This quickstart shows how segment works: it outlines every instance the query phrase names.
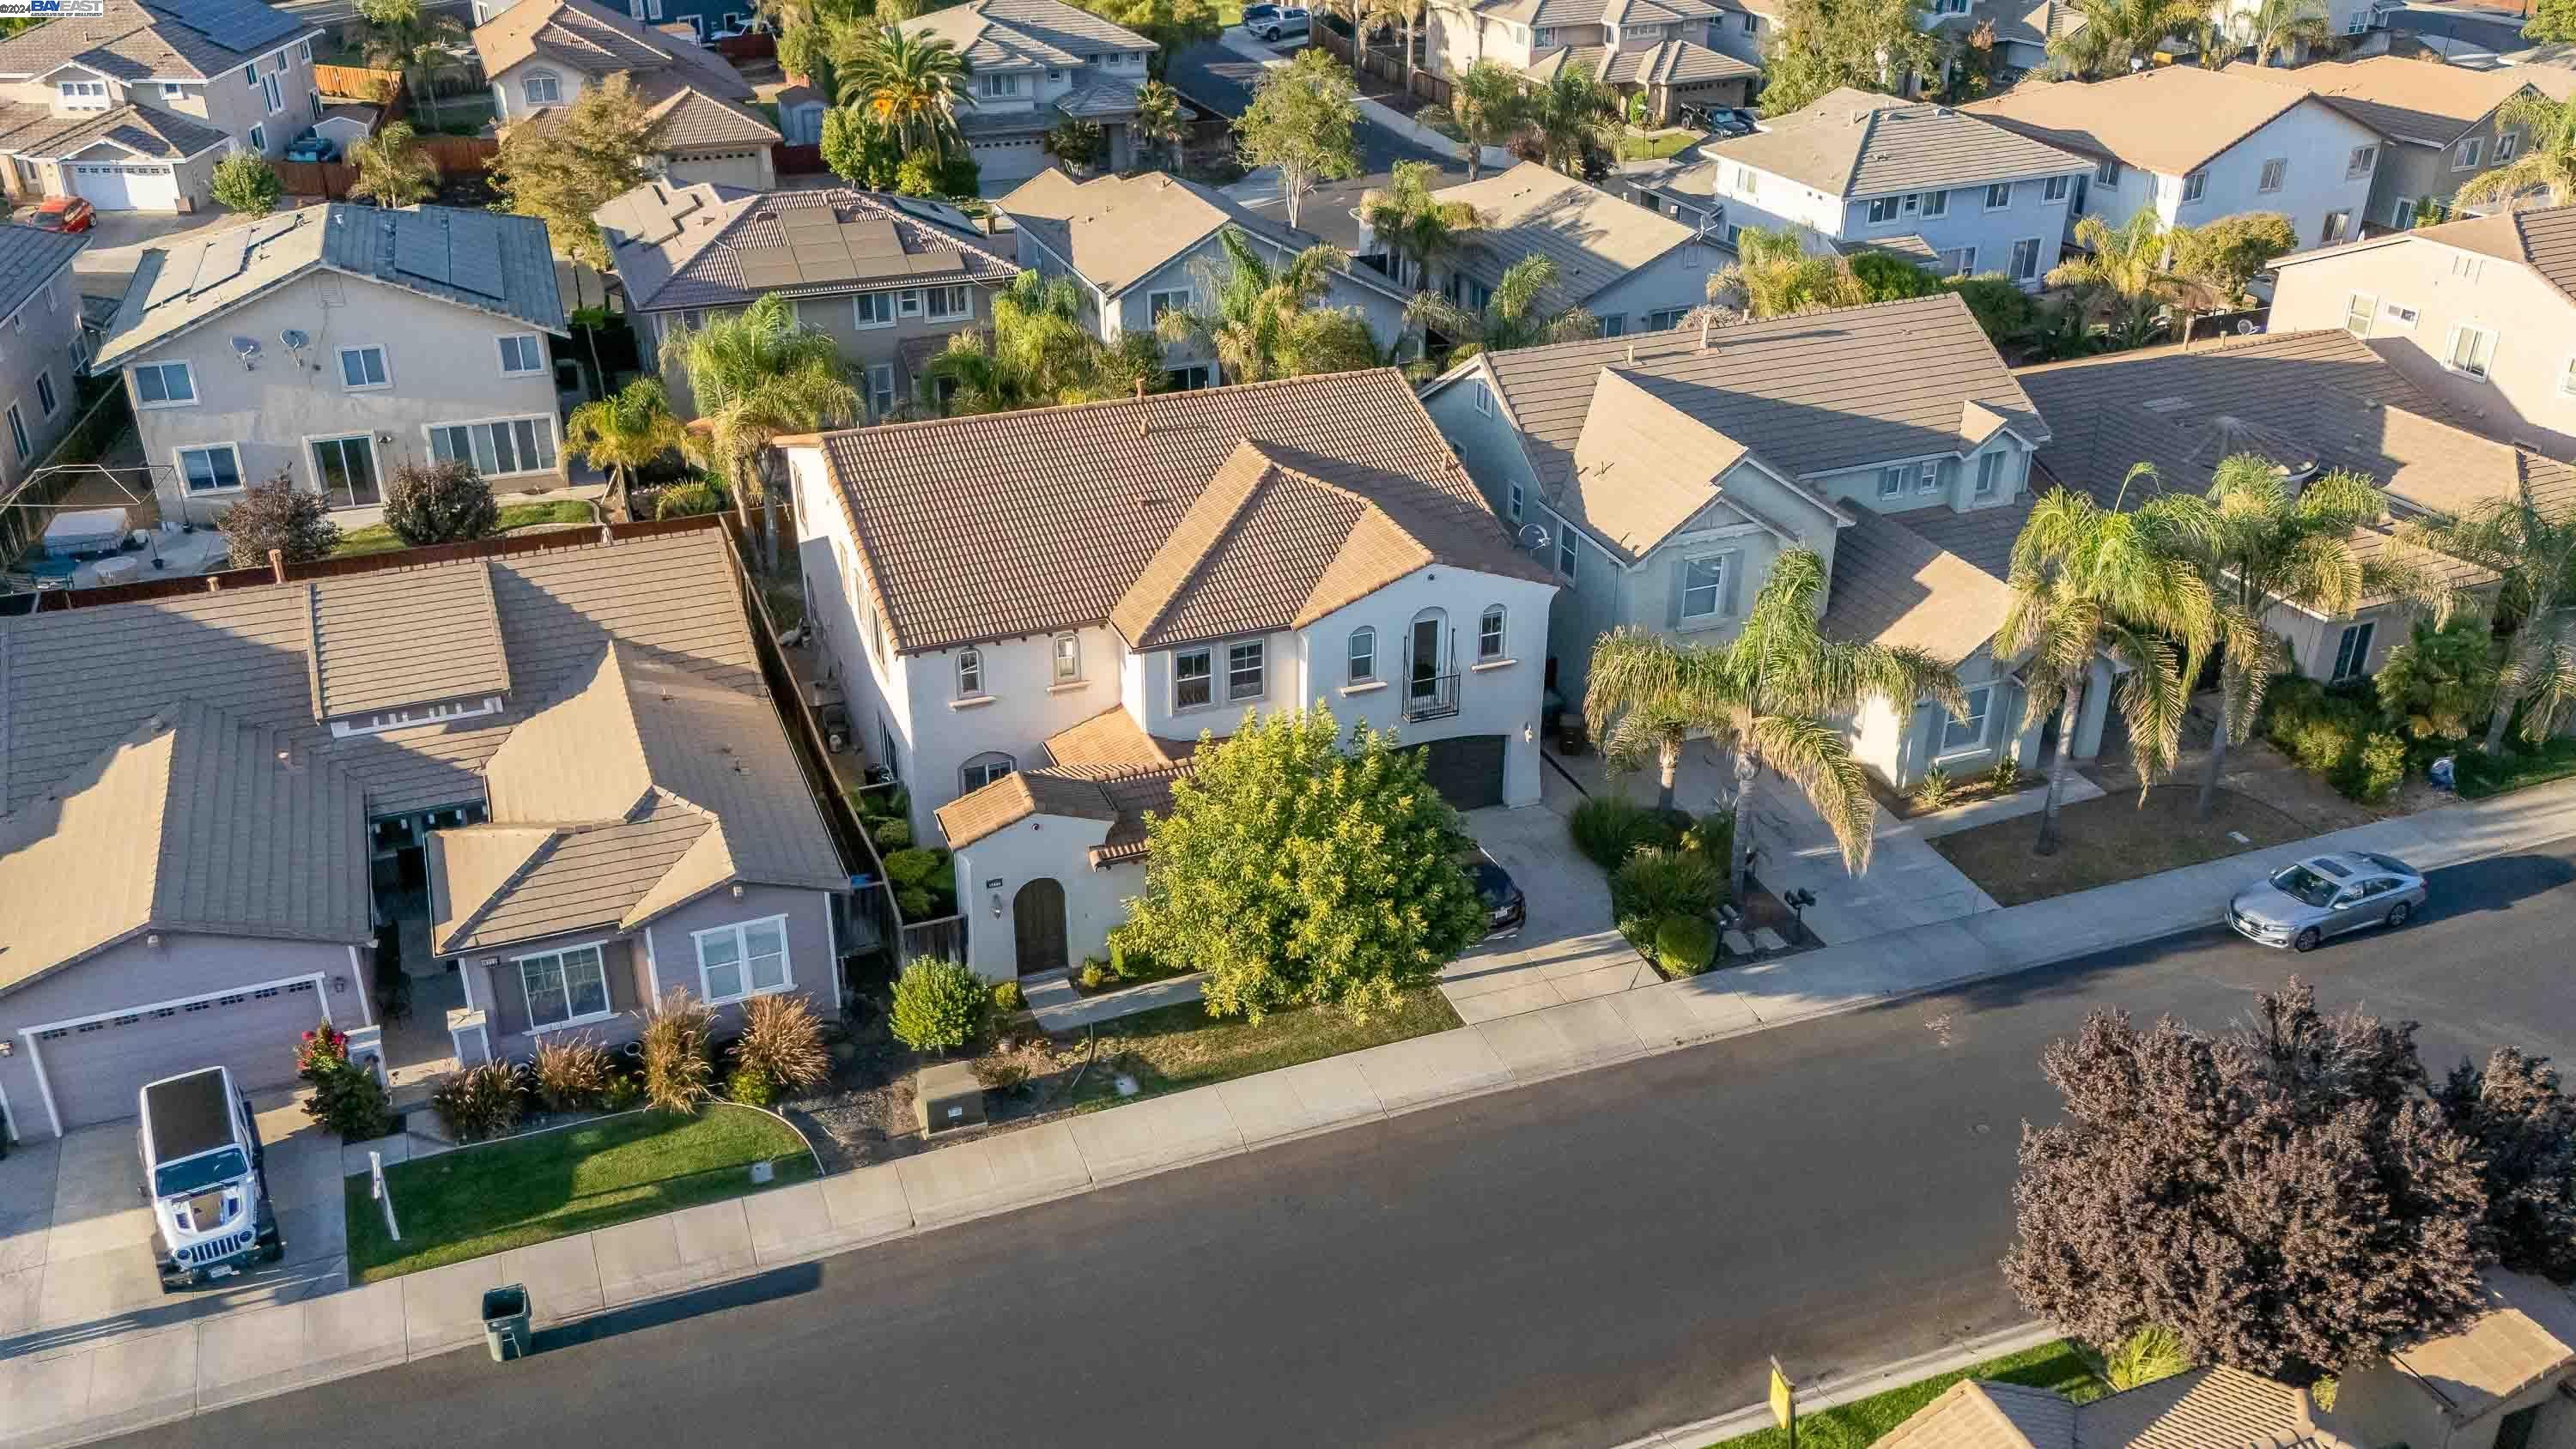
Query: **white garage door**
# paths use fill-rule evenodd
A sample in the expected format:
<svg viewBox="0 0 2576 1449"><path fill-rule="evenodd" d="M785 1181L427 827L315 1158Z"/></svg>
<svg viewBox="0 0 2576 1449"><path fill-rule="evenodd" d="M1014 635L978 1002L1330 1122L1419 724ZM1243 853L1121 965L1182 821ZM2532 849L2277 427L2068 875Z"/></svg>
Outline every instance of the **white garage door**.
<svg viewBox="0 0 2576 1449"><path fill-rule="evenodd" d="M306 981L221 995L175 1007L129 1013L36 1034L44 1072L65 1131L136 1115L140 1088L150 1081L215 1065L228 1067L242 1092L260 1092L295 1081L295 1047L302 1033L321 1023L324 1012L313 982ZM13 1101L23 1131L30 1123L30 1111Z"/></svg>
<svg viewBox="0 0 2576 1449"><path fill-rule="evenodd" d="M179 189L174 167L167 164L137 163L83 163L70 164L74 192L90 200L98 210L130 210L175 211L179 209Z"/></svg>
<svg viewBox="0 0 2576 1449"><path fill-rule="evenodd" d="M1050 163L1041 138L977 141L971 145L971 153L979 168L979 191L988 196L997 195L1011 184L1026 180L1045 168Z"/></svg>

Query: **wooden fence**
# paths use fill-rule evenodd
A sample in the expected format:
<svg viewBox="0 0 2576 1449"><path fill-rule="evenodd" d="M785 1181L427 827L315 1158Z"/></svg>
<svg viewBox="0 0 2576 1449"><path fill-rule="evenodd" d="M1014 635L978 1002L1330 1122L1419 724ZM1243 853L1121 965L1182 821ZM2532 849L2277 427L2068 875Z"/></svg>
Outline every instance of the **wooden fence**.
<svg viewBox="0 0 2576 1449"><path fill-rule="evenodd" d="M392 98L401 92L401 74L395 71L357 67L317 64L313 68L315 85L326 97L352 99L380 105L394 105Z"/></svg>
<svg viewBox="0 0 2576 1449"><path fill-rule="evenodd" d="M1372 51L1364 63L1365 72L1393 86L1404 86L1400 39L1394 42L1396 54L1382 49ZM1452 90L1448 82L1417 66L1411 79L1411 93L1426 103L1447 106ZM1328 26L1319 25L1312 32L1313 41L1331 55L1347 63L1351 57L1351 42Z"/></svg>
<svg viewBox="0 0 2576 1449"><path fill-rule="evenodd" d="M774 169L780 175L807 175L823 173L829 169L823 159L819 146L780 143L773 147Z"/></svg>
<svg viewBox="0 0 2576 1449"><path fill-rule="evenodd" d="M731 62L740 63L773 59L777 53L776 39L772 34L756 33L723 39L713 43L713 48Z"/></svg>
<svg viewBox="0 0 2576 1449"><path fill-rule="evenodd" d="M360 175L356 166L343 162L297 162L281 160L270 163L288 195L338 200L346 197ZM482 173L499 148L498 141L482 138L455 137L432 134L416 137L421 150L431 159L442 178Z"/></svg>

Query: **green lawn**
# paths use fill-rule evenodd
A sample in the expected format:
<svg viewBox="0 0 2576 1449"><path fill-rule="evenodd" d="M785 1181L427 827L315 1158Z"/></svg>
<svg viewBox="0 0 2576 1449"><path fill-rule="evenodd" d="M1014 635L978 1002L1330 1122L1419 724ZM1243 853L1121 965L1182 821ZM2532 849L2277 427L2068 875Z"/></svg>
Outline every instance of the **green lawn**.
<svg viewBox="0 0 2576 1449"><path fill-rule="evenodd" d="M1702 138L1702 134L1685 130L1675 130L1651 136L1623 136L1618 143L1619 158L1623 160L1656 160L1669 158Z"/></svg>
<svg viewBox="0 0 2576 1449"><path fill-rule="evenodd" d="M1987 1379L2055 1391L2081 1403L2109 1392L2081 1349L2068 1340L2058 1340L1977 1364L1965 1370L1941 1375L1831 1409L1799 1415L1797 1439L1801 1449L1865 1449L1962 1378ZM1708 1449L1787 1449L1787 1434L1776 1426L1712 1445Z"/></svg>
<svg viewBox="0 0 2576 1449"><path fill-rule="evenodd" d="M500 509L498 531L504 533L523 528L590 524L596 521L592 506L578 498L507 504ZM356 556L390 551L406 547L386 524L343 530L334 557Z"/></svg>
<svg viewBox="0 0 2576 1449"><path fill-rule="evenodd" d="M1072 1101L1080 1110L1093 1110L1152 1095L1206 1085L1457 1027L1461 1020L1436 987L1410 992L1392 1009L1358 1023L1336 1011L1314 1007L1271 1014L1256 1025L1237 1018L1211 1019L1200 1003L1190 1002L1112 1020L1100 1026L1099 1062L1084 1078ZM1136 1098L1119 1098L1112 1079L1121 1071L1136 1076L1140 1090Z"/></svg>
<svg viewBox="0 0 2576 1449"><path fill-rule="evenodd" d="M802 1182L815 1174L813 1157L799 1133L778 1119L751 1109L717 1102L688 1119L652 1112L634 1113L390 1166L385 1173L404 1238L390 1241L366 1174L347 1177L344 1188L350 1270L355 1283L378 1281L749 1192L748 1165L767 1158L777 1162L776 1183Z"/></svg>
<svg viewBox="0 0 2576 1449"><path fill-rule="evenodd" d="M2554 738L2537 748L2509 735L2503 754L2490 757L2473 746L2454 751L2456 788L2463 798L2478 799L2576 775L2576 739Z"/></svg>

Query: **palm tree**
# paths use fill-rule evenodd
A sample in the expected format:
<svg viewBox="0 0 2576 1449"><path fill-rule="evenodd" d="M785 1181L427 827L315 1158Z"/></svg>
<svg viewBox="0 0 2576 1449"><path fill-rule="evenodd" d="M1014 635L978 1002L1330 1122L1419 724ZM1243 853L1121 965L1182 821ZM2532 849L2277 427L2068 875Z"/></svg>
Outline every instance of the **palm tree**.
<svg viewBox="0 0 2576 1449"><path fill-rule="evenodd" d="M2457 201L2468 203L2508 200L2532 191L2544 192L2548 206L2576 203L2576 97L2558 101L2527 90L2506 101L2497 114L2499 129L2521 131L2525 144L2515 160L2482 173L2458 189Z"/></svg>
<svg viewBox="0 0 2576 1449"><path fill-rule="evenodd" d="M1361 221L1389 251L1396 280L1402 281L1402 263L1410 258L1419 267L1412 284L1418 289L1429 286L1433 263L1456 252L1463 233L1484 223L1484 218L1470 202L1438 200L1433 190L1439 172L1426 161L1397 161L1392 169L1389 188L1364 192L1359 207Z"/></svg>
<svg viewBox="0 0 2576 1449"><path fill-rule="evenodd" d="M700 444L710 462L722 462L743 530L750 531L749 501L756 493L762 503L765 565L775 570L779 556L774 501L763 474L769 445L776 436L851 424L859 414L860 397L846 378L838 344L829 333L802 326L786 298L768 293L737 313L711 316L702 328L678 328L664 341L663 359L685 369L705 438Z"/></svg>
<svg viewBox="0 0 2576 1449"><path fill-rule="evenodd" d="M1869 300L1867 287L1853 271L1849 260L1826 246L1810 247L1805 228L1766 229L1746 226L1737 239L1737 261L1709 275L1706 301L1713 307L1756 320L1863 304Z"/></svg>
<svg viewBox="0 0 2576 1449"><path fill-rule="evenodd" d="M1373 15L1400 26L1402 31L1403 57L1402 83L1408 96L1412 93L1411 83L1415 72L1414 47L1417 28L1423 21L1427 7L1427 0L1374 0Z"/></svg>
<svg viewBox="0 0 2576 1449"><path fill-rule="evenodd" d="M1424 125L1453 127L1465 137L1469 182L1479 179L1484 149L1504 144L1527 124L1529 95L1517 75L1492 60L1478 60L1453 82L1449 105L1424 107L1416 116Z"/></svg>
<svg viewBox="0 0 2576 1449"><path fill-rule="evenodd" d="M927 149L945 158L957 139L956 110L974 103L965 85L972 68L951 41L940 37L911 35L888 23L873 31L857 30L844 54L836 58L842 104L862 107L877 122L888 127L907 149Z"/></svg>
<svg viewBox="0 0 2576 1449"><path fill-rule="evenodd" d="M2352 532L2387 517L2387 497L2363 475L2337 470L2313 478L2294 491L2282 468L2250 451L2222 459L2205 497L2174 496L2167 507L2177 541L2198 561L2210 589L2217 642L2223 652L2223 707L2196 803L2199 818L2211 813L2228 746L2249 736L2271 676L2288 667L2289 647L2266 621L2272 609L2284 604L2329 617L2348 615L2365 597L2424 594L2417 570L2390 557L2365 555L2354 548Z"/></svg>
<svg viewBox="0 0 2576 1449"><path fill-rule="evenodd" d="M1456 340L1447 360L1452 364L1479 353L1595 337L1599 331L1598 320L1579 307L1551 314L1540 310L1541 294L1554 285L1558 274L1552 259L1536 254L1522 258L1508 269L1482 309L1472 311L1438 292L1417 292L1406 310L1407 321Z"/></svg>
<svg viewBox="0 0 2576 1449"><path fill-rule="evenodd" d="M2239 10L2231 22L2231 33L2251 48L2257 66L2269 65L2272 55L2297 47L2312 48L2325 44L2332 34L2326 12L2319 0L2261 0L2250 10Z"/></svg>
<svg viewBox="0 0 2576 1449"><path fill-rule="evenodd" d="M951 414L989 413L1126 395L1141 376L1150 382L1162 375L1161 343L1150 334L1130 334L1118 350L1103 345L1082 323L1085 292L1069 277L1044 278L1034 271L1023 271L994 295L991 333L960 332L928 366L929 373L953 388L946 407Z"/></svg>
<svg viewBox="0 0 2576 1449"><path fill-rule="evenodd" d="M438 175L436 165L418 144L413 128L407 122L397 121L384 125L373 137L351 144L347 159L360 173L348 189L349 196L369 198L381 206L399 208L416 204L435 194Z"/></svg>
<svg viewBox="0 0 2576 1449"><path fill-rule="evenodd" d="M2171 34L2191 32L2208 6L2201 0L2075 0L2074 8L2081 18L2080 24L2049 39L2046 52L2059 68L2085 80L2127 72L2133 62L2150 56Z"/></svg>
<svg viewBox="0 0 2576 1449"><path fill-rule="evenodd" d="M2453 619L2445 625L2421 614L2412 620L2409 637L2391 649L2372 679L2383 713L2402 722L2408 735L2416 740L2461 739L2493 709L2501 672L2495 640L2484 619L2472 615Z"/></svg>
<svg viewBox="0 0 2576 1449"><path fill-rule="evenodd" d="M1278 267L1262 256L1240 229L1229 225L1218 234L1226 260L1223 270L1201 260L1193 269L1205 306L1165 311L1156 322L1160 340L1213 354L1227 383L1250 382L1369 367L1379 360L1364 321L1354 309L1320 308L1335 275L1348 266L1348 254L1331 244L1314 243Z"/></svg>
<svg viewBox="0 0 2576 1449"><path fill-rule="evenodd" d="M1715 747L1733 754L1736 785L1733 876L1738 900L1745 896L1750 867L1753 791L1764 766L1794 781L1833 831L1851 873L1864 871L1871 854L1876 807L1863 772L1834 718L1849 716L1873 698L1904 712L1927 695L1964 718L1964 699L1954 669L1922 651L1829 640L1816 625L1827 570L1819 554L1799 547L1779 553L1736 638L1724 646L1684 645L1622 627L1594 646L1584 707L1587 726L1612 759L1638 757L1651 746L1660 760L1663 802L1669 806L1682 737L1677 721L1708 732Z"/></svg>
<svg viewBox="0 0 2576 1449"><path fill-rule="evenodd" d="M639 376L617 394L581 405L566 419L565 450L582 455L591 466L607 468L613 476L613 496L622 503L630 494L634 471L684 448L685 430L670 408L666 389L658 379Z"/></svg>
<svg viewBox="0 0 2576 1449"><path fill-rule="evenodd" d="M2576 507L2546 507L2535 497L2527 476L2512 497L2483 499L2460 516L2410 522L2400 535L2416 544L2478 565L2498 575L2497 615L2510 628L2504 670L2482 749L2490 755L2499 751L2513 710L2526 703L2523 737L2535 744L2549 737L2576 698L2576 625L2562 608L2576 579Z"/></svg>
<svg viewBox="0 0 2576 1449"><path fill-rule="evenodd" d="M1572 67L1561 66L1546 84L1530 91L1527 123L1539 141L1547 166L1579 179L1583 173L1583 159L1589 150L1614 148L1623 124L1617 99L1608 88Z"/></svg>
<svg viewBox="0 0 2576 1449"><path fill-rule="evenodd" d="M2085 253L2050 269L2045 279L2049 286L2079 289L2091 299L2092 308L2127 345L2141 344L2152 329L2161 305L2177 295L2177 280L2166 267L2172 238L2153 209L2141 209L2115 228L2097 215L2087 215L2077 221L2073 235Z"/></svg>
<svg viewBox="0 0 2576 1449"><path fill-rule="evenodd" d="M415 93L427 104L431 126L437 127L440 116L436 86L439 75L459 70L461 63L451 47L466 41L466 28L449 14L425 10L420 0L360 0L359 13L366 26L362 50L370 66L399 71Z"/></svg>
<svg viewBox="0 0 2576 1449"><path fill-rule="evenodd" d="M1134 135L1149 147L1166 151L1171 169L1178 171L1182 166L1180 144L1186 134L1186 125L1182 118L1183 105L1176 91L1162 80L1148 80L1139 87L1134 118L1129 124Z"/></svg>
<svg viewBox="0 0 2576 1449"><path fill-rule="evenodd" d="M2058 816L2090 672L2104 654L2129 670L2114 699L2127 721L2143 790L2175 759L2190 686L2215 636L2209 585L2174 543L2175 531L2164 499L2130 512L2119 507L2131 485L2155 475L2143 462L2131 468L2113 508L2104 509L2085 495L2057 487L2036 502L2013 548L2010 584L2016 597L1991 647L1998 660L2032 655L2021 671L2028 687L2024 708L2042 714L2062 708L2059 746L2051 767L2036 853L2051 854L2058 845ZM2182 641L2181 660L2169 638Z"/></svg>

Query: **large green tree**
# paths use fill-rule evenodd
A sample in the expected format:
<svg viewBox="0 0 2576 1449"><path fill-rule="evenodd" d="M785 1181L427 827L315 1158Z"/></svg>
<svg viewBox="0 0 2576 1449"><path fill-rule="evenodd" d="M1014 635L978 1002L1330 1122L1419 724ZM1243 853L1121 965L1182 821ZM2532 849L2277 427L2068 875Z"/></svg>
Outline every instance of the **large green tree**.
<svg viewBox="0 0 2576 1449"><path fill-rule="evenodd" d="M2522 709L2524 738L2535 745L2548 739L2576 706L2576 622L2565 605L2576 596L2576 506L2543 503L2525 477L2512 497L2482 499L2461 515L2409 521L2402 533L2411 542L2481 566L2500 578L2494 606L2509 635L2505 665L2482 749L2491 754L2501 750L2511 716Z"/></svg>
<svg viewBox="0 0 2576 1449"><path fill-rule="evenodd" d="M2576 1107L2546 1058L2532 1057L2510 1046L2495 1049L2483 1069L2465 1060L2432 1095L2450 1126L2473 1143L2486 1197L2486 1212L2474 1238L2477 1249L2510 1269L2541 1274L2563 1283L2576 1278Z"/></svg>
<svg viewBox="0 0 2576 1449"><path fill-rule="evenodd" d="M2147 59L2173 35L2194 32L2208 5L2206 0L2073 0L2080 23L2057 29L2047 42L2047 53L2056 71L2079 79L2092 80L2128 73L2133 62Z"/></svg>
<svg viewBox="0 0 2576 1449"><path fill-rule="evenodd" d="M1177 173L1183 168L1182 143L1188 133L1188 125L1183 119L1185 108L1177 92L1164 81L1154 78L1139 88L1135 115L1130 124L1134 137L1144 146L1148 160L1156 152L1162 153L1169 169Z"/></svg>
<svg viewBox="0 0 2576 1449"><path fill-rule="evenodd" d="M664 359L683 368L704 433L690 435L705 457L723 467L744 531L750 528L749 501L760 500L766 564L774 570L779 556L774 494L766 479L772 440L780 436L851 424L859 414L861 400L847 378L838 343L830 333L803 326L787 298L768 293L738 312L713 314L701 328L678 328L664 341Z"/></svg>
<svg viewBox="0 0 2576 1449"><path fill-rule="evenodd" d="M1252 102L1234 124L1241 158L1247 166L1276 168L1290 226L1297 227L1302 201L1320 182L1359 175L1360 159L1354 136L1358 118L1355 90L1350 77L1325 51L1312 47L1301 50L1288 65L1269 68L1256 84Z"/></svg>
<svg viewBox="0 0 2576 1449"><path fill-rule="evenodd" d="M1348 266L1348 254L1327 243L1312 244L1282 264L1273 264L1240 228L1228 226L1219 233L1223 264L1201 259L1192 268L1203 301L1198 307L1165 311L1156 323L1162 341L1188 345L1215 356L1227 384L1362 369L1380 360L1366 321L1357 308L1322 307L1333 277Z"/></svg>
<svg viewBox="0 0 2576 1449"><path fill-rule="evenodd" d="M1593 338L1599 334L1599 321L1579 306L1550 312L1541 303L1558 276L1553 258L1531 254L1510 265L1482 308L1471 309L1437 292L1417 291L1407 309L1407 321L1448 338L1451 346L1444 361L1452 364L1482 352Z"/></svg>
<svg viewBox="0 0 2576 1449"><path fill-rule="evenodd" d="M348 189L350 196L370 199L380 206L400 208L416 204L435 194L439 174L434 163L419 144L413 128L405 121L387 123L370 138L350 144L347 158L360 174Z"/></svg>
<svg viewBox="0 0 2576 1449"><path fill-rule="evenodd" d="M2535 0L2521 35L2535 44L2576 42L2576 0Z"/></svg>
<svg viewBox="0 0 2576 1449"><path fill-rule="evenodd" d="M988 333L960 332L929 364L930 374L950 390L945 409L952 414L977 414L1104 399L1131 393L1139 381L1159 387L1164 372L1161 342L1152 333L1128 332L1117 346L1105 345L1091 333L1084 319L1087 293L1070 277L1044 278L1034 271L1023 271L992 297L993 324Z"/></svg>
<svg viewBox="0 0 2576 1449"><path fill-rule="evenodd" d="M1156 79L1164 78L1171 57L1199 45L1217 41L1225 24L1212 0L1084 0L1081 7L1157 43L1148 56L1149 75Z"/></svg>
<svg viewBox="0 0 2576 1449"><path fill-rule="evenodd" d="M2078 219L2072 232L2083 253L2048 270L2047 285L2074 291L2081 314L2101 322L2118 345L2137 346L2149 341L2164 305L2176 298L2178 281L2168 264L2174 240L2152 208L2142 208L2116 227L2094 214Z"/></svg>
<svg viewBox="0 0 2576 1449"><path fill-rule="evenodd" d="M2084 494L2057 487L2036 502L2013 548L2010 583L2015 598L1991 646L1997 659L2029 657L2020 670L2026 685L2025 710L2040 715L2062 710L2059 746L2051 767L2035 851L2052 854L2059 843L2058 816L2092 670L2105 655L2127 669L2113 698L2126 720L2142 789L2173 766L2191 685L2216 637L2216 620L2209 585L2177 539L2164 499L2124 509L2128 488L2156 475L2143 463L2131 468L2113 507L2106 509Z"/></svg>
<svg viewBox="0 0 2576 1449"><path fill-rule="evenodd" d="M263 217L273 211L283 192L281 180L266 158L258 152L246 149L232 153L216 164L210 178L210 194L216 202L231 211L249 217Z"/></svg>
<svg viewBox="0 0 2576 1449"><path fill-rule="evenodd" d="M1404 264L1409 261L1416 266L1410 282L1417 289L1428 285L1432 267L1456 254L1466 234L1485 220L1471 203L1456 200L1442 201L1435 193L1440 174L1429 161L1400 160L1393 165L1388 188L1365 191L1359 207L1360 220L1388 252L1397 281L1404 281Z"/></svg>
<svg viewBox="0 0 2576 1449"><path fill-rule="evenodd" d="M668 120L655 118L635 93L630 78L620 73L584 90L569 106L508 128L490 165L490 176L515 213L545 220L554 249L603 271L613 265L607 243L592 217L604 204L656 175Z"/></svg>
<svg viewBox="0 0 2576 1449"><path fill-rule="evenodd" d="M2498 127L2523 133L2523 150L2510 162L2477 175L2459 189L2457 196L2462 203L2499 202L2533 193L2542 195L2549 206L2576 203L2576 97L2556 101L2533 90L2511 97L2498 112Z"/></svg>
<svg viewBox="0 0 2576 1449"><path fill-rule="evenodd" d="M1737 261L1710 274L1706 287L1707 303L1729 318L1740 316L1758 320L1863 304L1872 298L1851 262L1804 228L1769 229L1746 226L1737 238Z"/></svg>
<svg viewBox="0 0 2576 1449"><path fill-rule="evenodd" d="M873 29L852 26L834 60L842 104L857 107L893 134L903 148L930 151L942 156L963 143L956 126L956 110L973 102L965 87L971 66L945 37L908 34L890 23Z"/></svg>
<svg viewBox="0 0 2576 1449"><path fill-rule="evenodd" d="M1828 639L1817 626L1827 571L1821 556L1800 547L1779 553L1736 638L1723 646L1687 644L1623 628L1603 636L1593 647L1584 706L1587 727L1613 761L1636 762L1650 749L1657 756L1664 803L1669 806L1680 746L1676 721L1705 732L1715 748L1732 753L1736 786L1732 879L1742 900L1751 865L1755 790L1766 767L1796 784L1832 830L1853 875L1865 869L1872 851L1875 803L1838 721L1875 699L1904 714L1928 696L1960 716L1965 704L1952 666L1922 651Z"/></svg>
<svg viewBox="0 0 2576 1449"><path fill-rule="evenodd" d="M1930 15L1922 0L1786 0L1766 48L1765 78L1759 102L1763 115L1775 117L1805 108L1839 87L1892 94L1908 74L1930 74L1938 64L1940 43L1925 27Z"/></svg>
<svg viewBox="0 0 2576 1449"><path fill-rule="evenodd" d="M2286 216L2271 212L2247 212L2221 218L2200 226L2179 228L2170 234L2173 273L2184 281L2197 283L2215 293L2220 301L2229 304L2244 296L2250 280L2278 258L2297 248L2296 229Z"/></svg>
<svg viewBox="0 0 2576 1449"><path fill-rule="evenodd" d="M1485 149L1504 145L1527 125L1530 95L1517 74L1495 61L1480 58L1453 82L1450 100L1445 107L1425 107L1416 117L1426 125L1454 127L1464 139L1469 182L1480 179Z"/></svg>
<svg viewBox="0 0 2576 1449"><path fill-rule="evenodd" d="M2257 66L2268 66L2274 56L2296 48L2311 49L2324 45L2332 35L2325 6L2318 0L2259 0L2249 9L2238 9L2228 22L2228 35L2243 46L2251 48Z"/></svg>
<svg viewBox="0 0 2576 1449"><path fill-rule="evenodd" d="M1260 1018L1268 1012L1308 1005L1332 1006L1359 1018L1392 1006L1402 992L1428 984L1484 930L1485 907L1459 861L1467 842L1455 811L1425 782L1423 755L1362 724L1345 738L1331 713L1320 706L1251 718L1230 739L1201 742L1192 771L1174 782L1171 810L1148 817L1146 880L1124 932L1156 960L1188 963L1205 972L1204 1000L1210 1015Z"/></svg>

